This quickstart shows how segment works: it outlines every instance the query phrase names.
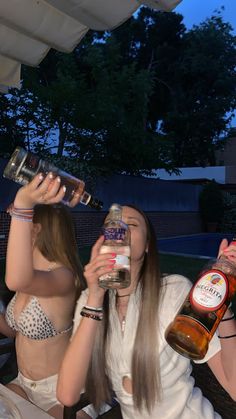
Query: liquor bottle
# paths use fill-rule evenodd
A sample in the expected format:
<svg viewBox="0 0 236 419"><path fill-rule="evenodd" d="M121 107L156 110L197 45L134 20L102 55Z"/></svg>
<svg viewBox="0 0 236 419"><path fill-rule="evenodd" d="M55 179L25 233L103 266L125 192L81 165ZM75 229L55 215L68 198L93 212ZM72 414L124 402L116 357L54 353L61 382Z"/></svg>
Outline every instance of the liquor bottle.
<svg viewBox="0 0 236 419"><path fill-rule="evenodd" d="M62 185L66 186L66 191L62 202L68 205L76 192L83 190L85 191L81 194L80 203L98 210L102 208L103 203L84 190L84 189L85 183L81 180L63 171L50 162L42 159L38 156L32 153L28 152L24 149L18 146L13 153L7 165L4 170L3 176L20 184L20 185L24 185L31 181L39 172L46 176L50 171L56 176L60 176Z"/></svg>
<svg viewBox="0 0 236 419"><path fill-rule="evenodd" d="M195 360L199 360L203 359L207 352L209 343L215 332L236 291L236 265L223 255L221 257L211 262L201 273L198 279L191 289L188 295L172 323L168 327L165 333L166 340L173 349L185 357ZM236 238L232 243L236 245Z"/></svg>
<svg viewBox="0 0 236 419"><path fill-rule="evenodd" d="M130 231L128 225L122 221L122 207L118 204L113 204L110 208L109 213L103 227L104 242L100 250L100 253L116 253L115 264L111 272L103 275L99 279L99 285L104 288L127 288L130 284Z"/></svg>

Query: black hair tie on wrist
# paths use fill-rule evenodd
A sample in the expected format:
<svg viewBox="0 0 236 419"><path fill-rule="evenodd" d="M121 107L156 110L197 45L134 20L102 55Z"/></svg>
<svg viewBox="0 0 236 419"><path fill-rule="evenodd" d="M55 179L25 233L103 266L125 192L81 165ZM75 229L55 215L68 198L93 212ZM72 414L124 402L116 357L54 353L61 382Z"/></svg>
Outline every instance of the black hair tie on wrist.
<svg viewBox="0 0 236 419"><path fill-rule="evenodd" d="M236 334L232 334L234 335L222 336L218 336L219 339L227 339L231 338L236 337Z"/></svg>
<svg viewBox="0 0 236 419"><path fill-rule="evenodd" d="M221 320L221 322L229 321L234 319L235 317L234 313L231 317L224 319Z"/></svg>

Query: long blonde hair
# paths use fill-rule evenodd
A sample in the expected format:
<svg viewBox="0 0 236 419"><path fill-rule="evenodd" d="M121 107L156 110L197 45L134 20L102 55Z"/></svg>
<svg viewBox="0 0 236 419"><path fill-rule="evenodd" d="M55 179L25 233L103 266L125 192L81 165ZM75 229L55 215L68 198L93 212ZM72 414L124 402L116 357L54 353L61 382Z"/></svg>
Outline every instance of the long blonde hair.
<svg viewBox="0 0 236 419"><path fill-rule="evenodd" d="M85 280L83 274L83 268L79 258L75 234L74 224L73 223L71 214L68 208L64 204L48 205L41 204L35 206L34 211L33 222L34 224L39 223L41 228L36 238L35 244L43 255L47 260L59 262L64 266L71 270L75 276L76 286L77 289L75 298L78 298L85 287Z"/></svg>
<svg viewBox="0 0 236 419"><path fill-rule="evenodd" d="M144 218L147 230L147 238L148 250L145 254L138 281L141 290L140 309L139 318L133 350L132 361L132 385L134 406L138 409L146 408L150 414L155 402L160 399L161 388L158 349L158 313L161 283L157 245L154 228L146 215L140 210L132 205L125 205L138 211ZM106 373L106 344L109 334L109 293L106 292L104 300L104 319L101 323L97 334L86 385L86 389L91 400L98 409L102 402L111 398L110 386L109 379Z"/></svg>

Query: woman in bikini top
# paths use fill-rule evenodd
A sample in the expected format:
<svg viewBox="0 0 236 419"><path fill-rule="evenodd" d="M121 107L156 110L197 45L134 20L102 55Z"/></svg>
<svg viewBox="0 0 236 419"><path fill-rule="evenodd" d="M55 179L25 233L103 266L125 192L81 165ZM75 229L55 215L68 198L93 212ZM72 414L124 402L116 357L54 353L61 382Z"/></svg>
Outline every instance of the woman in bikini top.
<svg viewBox="0 0 236 419"><path fill-rule="evenodd" d="M15 295L8 305L5 317L9 328L15 332L17 363L21 379L27 382L32 380L37 388L37 383L56 377L71 335L72 323L76 298L84 287L82 268L78 256L73 222L69 209L63 205L57 203L62 200L65 190L58 179L49 174L44 180L39 174L27 185L19 189L16 195L14 203L10 210L12 216L8 241L6 268L6 284L9 289L15 291ZM62 418L63 407L58 404L48 412L54 417ZM8 384L11 389L26 397L26 389L23 394L19 380Z"/></svg>
<svg viewBox="0 0 236 419"><path fill-rule="evenodd" d="M16 303L17 295L16 293L10 302L7 307L5 316L7 323L15 332L19 332L24 336L30 339L38 340L42 340L62 334L67 333L72 330L72 322L68 327L63 330L56 330L52 322L48 316L43 309L40 303L38 298L34 296L30 297L29 301L20 314L17 321L14 314L14 308Z"/></svg>

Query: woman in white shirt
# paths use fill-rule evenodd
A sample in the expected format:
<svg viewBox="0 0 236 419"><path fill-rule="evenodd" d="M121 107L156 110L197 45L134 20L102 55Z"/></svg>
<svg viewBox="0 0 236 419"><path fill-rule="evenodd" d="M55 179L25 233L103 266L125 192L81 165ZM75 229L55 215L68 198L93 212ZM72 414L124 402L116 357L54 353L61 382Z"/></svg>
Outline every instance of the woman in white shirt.
<svg viewBox="0 0 236 419"><path fill-rule="evenodd" d="M111 271L114 263L114 254L100 254L99 250L105 238L100 237L93 248L90 261L85 267L84 273L88 287L82 294L78 301L74 321L74 335L66 352L59 375L57 391L58 399L68 407L79 400L79 395L85 387L94 405L97 409L110 397L111 391L114 391L121 407L123 419L155 419L159 417L163 419L205 419L220 418L208 400L204 398L200 390L194 386L194 380L191 376L191 365L189 360L175 352L167 343L164 337L165 330L174 317L184 300L191 286L190 282L183 276L173 275L162 278L160 277L155 233L148 219L143 212L131 206L123 206L123 220L129 225L131 232L131 285L125 289L104 291L98 284L98 279L101 275ZM208 352L202 362L207 362L218 380L232 398L236 400L236 365L234 361L236 353L236 337L221 340L215 335L210 343ZM233 319L220 324L219 331L221 336L236 335L236 323ZM236 258L236 246L230 246L225 239L221 245L221 251L227 248L226 254L232 259ZM228 309L224 318L232 318L232 313ZM92 316L84 316L84 312L89 313L92 308Z"/></svg>

